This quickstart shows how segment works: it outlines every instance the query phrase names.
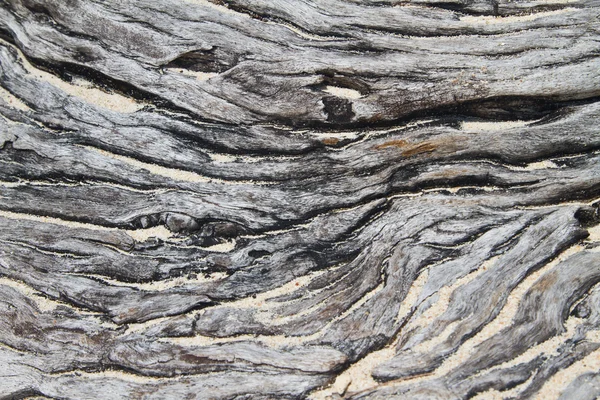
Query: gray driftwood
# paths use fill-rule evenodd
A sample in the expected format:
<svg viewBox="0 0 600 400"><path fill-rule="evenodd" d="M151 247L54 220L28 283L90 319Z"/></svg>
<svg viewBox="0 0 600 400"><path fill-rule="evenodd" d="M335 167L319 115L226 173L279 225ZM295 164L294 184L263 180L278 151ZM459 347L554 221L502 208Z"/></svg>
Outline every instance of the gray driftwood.
<svg viewBox="0 0 600 400"><path fill-rule="evenodd" d="M554 395L564 400L599 396L598 371L575 369L585 357L600 357L600 255L597 232L600 177L600 5L599 1L421 0L414 1L192 0L0 0L0 398L119 399L123 398L196 399L342 397L463 399L495 393L508 398L536 398L557 373L572 368L569 383ZM372 354L377 363L367 371L375 383L352 382L348 390L320 392ZM473 337L478 340L465 358L457 356Z"/></svg>

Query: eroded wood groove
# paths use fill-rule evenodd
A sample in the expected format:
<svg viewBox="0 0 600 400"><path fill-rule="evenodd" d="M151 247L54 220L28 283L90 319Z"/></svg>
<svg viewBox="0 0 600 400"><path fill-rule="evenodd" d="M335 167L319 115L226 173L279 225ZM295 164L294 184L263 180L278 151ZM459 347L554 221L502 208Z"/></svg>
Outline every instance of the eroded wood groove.
<svg viewBox="0 0 600 400"><path fill-rule="evenodd" d="M0 17L0 398L344 399L596 398L599 392L600 340L600 60L600 9L596 0L556 1L411 1L189 0L183 1L1 0Z"/></svg>

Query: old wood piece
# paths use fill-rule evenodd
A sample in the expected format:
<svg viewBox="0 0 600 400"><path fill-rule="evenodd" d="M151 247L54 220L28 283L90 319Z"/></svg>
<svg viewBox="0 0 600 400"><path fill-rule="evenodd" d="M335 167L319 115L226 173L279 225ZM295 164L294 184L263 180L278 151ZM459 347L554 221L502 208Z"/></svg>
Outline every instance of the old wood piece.
<svg viewBox="0 0 600 400"><path fill-rule="evenodd" d="M600 3L596 0L312 0L1 0L0 13L0 399L45 398L76 399L337 399L595 398L600 395L600 217Z"/></svg>

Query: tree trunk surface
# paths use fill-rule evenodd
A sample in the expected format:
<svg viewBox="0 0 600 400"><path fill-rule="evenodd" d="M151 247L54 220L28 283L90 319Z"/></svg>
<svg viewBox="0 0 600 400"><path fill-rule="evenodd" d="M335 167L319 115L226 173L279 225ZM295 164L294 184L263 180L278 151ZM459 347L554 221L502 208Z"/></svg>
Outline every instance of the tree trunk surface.
<svg viewBox="0 0 600 400"><path fill-rule="evenodd" d="M600 1L590 0L0 0L0 399L138 399L595 399L600 392Z"/></svg>

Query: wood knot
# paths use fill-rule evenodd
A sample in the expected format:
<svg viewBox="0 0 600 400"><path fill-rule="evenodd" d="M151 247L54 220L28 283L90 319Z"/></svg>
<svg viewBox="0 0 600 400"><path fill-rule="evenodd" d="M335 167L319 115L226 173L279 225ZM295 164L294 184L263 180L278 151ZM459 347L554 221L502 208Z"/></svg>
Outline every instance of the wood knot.
<svg viewBox="0 0 600 400"><path fill-rule="evenodd" d="M350 121L354 118L355 114L352 109L352 103L346 99L333 96L327 96L322 99L324 106L324 110L327 116L327 121L335 123L346 123Z"/></svg>

